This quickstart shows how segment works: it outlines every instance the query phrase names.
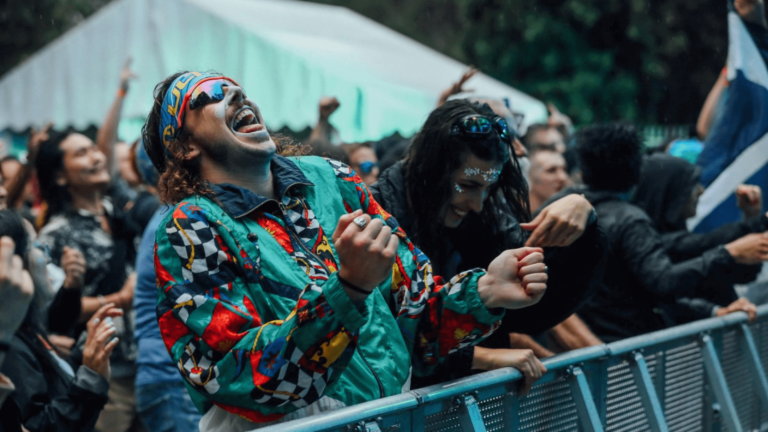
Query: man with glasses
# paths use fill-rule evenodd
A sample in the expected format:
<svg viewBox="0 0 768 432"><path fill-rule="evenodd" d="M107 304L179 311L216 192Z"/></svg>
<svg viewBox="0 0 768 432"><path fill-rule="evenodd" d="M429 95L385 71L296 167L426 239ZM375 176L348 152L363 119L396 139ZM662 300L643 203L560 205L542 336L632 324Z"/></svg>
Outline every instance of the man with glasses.
<svg viewBox="0 0 768 432"><path fill-rule="evenodd" d="M547 278L540 248L522 248L504 252L485 270L471 269L447 281L433 273L428 259L408 238L395 219L377 204L360 178L345 164L312 156L285 158L289 147L268 133L261 111L234 80L215 74L188 72L173 75L156 86L155 103L143 131L145 147L159 173L160 197L174 206L160 224L156 237L157 313L162 336L198 409L203 413L200 430L249 430L269 422L282 421L396 394L407 388L411 374L427 375L450 354L485 339L498 326L504 311L534 304L544 295Z"/></svg>

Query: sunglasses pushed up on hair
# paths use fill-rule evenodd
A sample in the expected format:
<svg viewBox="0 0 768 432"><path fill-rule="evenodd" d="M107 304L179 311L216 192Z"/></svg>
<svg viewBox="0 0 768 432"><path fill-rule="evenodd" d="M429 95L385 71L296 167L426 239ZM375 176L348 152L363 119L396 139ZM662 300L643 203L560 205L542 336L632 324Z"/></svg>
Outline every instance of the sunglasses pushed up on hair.
<svg viewBox="0 0 768 432"><path fill-rule="evenodd" d="M490 134L495 131L503 141L509 144L517 137L516 131L510 128L507 122L500 116L489 117L477 114L468 115L458 120L451 128L451 135L462 135L472 137L479 137Z"/></svg>

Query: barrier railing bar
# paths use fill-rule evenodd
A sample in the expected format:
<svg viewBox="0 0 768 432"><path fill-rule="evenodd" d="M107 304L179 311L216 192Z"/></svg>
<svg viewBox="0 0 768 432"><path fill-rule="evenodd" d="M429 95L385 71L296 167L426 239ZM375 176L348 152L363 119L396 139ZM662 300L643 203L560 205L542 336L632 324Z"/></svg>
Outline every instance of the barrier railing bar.
<svg viewBox="0 0 768 432"><path fill-rule="evenodd" d="M632 354L632 361L630 361L630 368L634 377L643 407L645 413L648 419L650 429L654 432L669 432L659 398L658 398L652 378L646 362L642 352L637 351Z"/></svg>
<svg viewBox="0 0 768 432"><path fill-rule="evenodd" d="M459 408L459 417L463 432L486 432L485 426L477 399L472 395L463 395L465 396L456 398L455 403Z"/></svg>
<svg viewBox="0 0 768 432"><path fill-rule="evenodd" d="M583 430L587 432L603 432L603 426L592 396L587 379L583 371L578 365L569 370L569 382L573 398L578 412L578 416Z"/></svg>
<svg viewBox="0 0 768 432"><path fill-rule="evenodd" d="M723 407L722 414L725 422L731 432L743 432L734 403L728 388L726 380L712 338L706 334L701 337L702 349L702 354L707 375L718 403Z"/></svg>
<svg viewBox="0 0 768 432"><path fill-rule="evenodd" d="M757 387L756 391L760 400L761 405L760 408L764 410L768 410L768 379L762 366L757 347L750 329L747 325L741 323L740 327L743 337L743 341L747 347L748 355L747 361L751 369L751 371L757 381Z"/></svg>

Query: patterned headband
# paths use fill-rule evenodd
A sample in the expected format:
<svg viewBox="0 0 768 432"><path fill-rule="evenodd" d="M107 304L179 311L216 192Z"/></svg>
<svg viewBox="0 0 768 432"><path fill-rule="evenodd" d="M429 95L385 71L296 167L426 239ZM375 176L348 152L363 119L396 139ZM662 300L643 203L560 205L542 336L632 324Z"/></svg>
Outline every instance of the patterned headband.
<svg viewBox="0 0 768 432"><path fill-rule="evenodd" d="M189 72L179 76L175 79L165 95L161 112L162 118L159 127L159 132L162 138L163 143L166 148L178 135L178 133L182 126L189 99L193 94L195 89L201 84L207 81L224 79L228 80L237 85L234 81L230 79L218 74L195 72Z"/></svg>

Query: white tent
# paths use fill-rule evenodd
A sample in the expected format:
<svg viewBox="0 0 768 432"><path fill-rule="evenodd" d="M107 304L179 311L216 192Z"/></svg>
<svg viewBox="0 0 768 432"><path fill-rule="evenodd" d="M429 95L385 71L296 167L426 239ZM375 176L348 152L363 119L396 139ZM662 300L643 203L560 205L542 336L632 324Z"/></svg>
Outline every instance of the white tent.
<svg viewBox="0 0 768 432"><path fill-rule="evenodd" d="M151 106L153 87L165 77L178 70L217 70L239 82L259 105L270 129L287 127L296 132L316 124L320 97L333 94L342 104L332 120L346 142L381 138L397 131L406 137L416 132L434 106L440 91L459 78L466 66L346 8L286 0L116 0L6 74L0 81L0 130L19 130L53 121L54 127L100 125L116 92L120 70L126 58L134 58L132 67L140 76L133 84L125 102L121 132L123 139L134 139ZM514 111L525 114L525 124L546 119L545 104L481 73L467 84L479 95L509 99Z"/></svg>

